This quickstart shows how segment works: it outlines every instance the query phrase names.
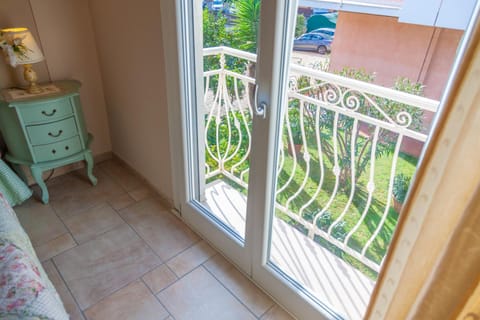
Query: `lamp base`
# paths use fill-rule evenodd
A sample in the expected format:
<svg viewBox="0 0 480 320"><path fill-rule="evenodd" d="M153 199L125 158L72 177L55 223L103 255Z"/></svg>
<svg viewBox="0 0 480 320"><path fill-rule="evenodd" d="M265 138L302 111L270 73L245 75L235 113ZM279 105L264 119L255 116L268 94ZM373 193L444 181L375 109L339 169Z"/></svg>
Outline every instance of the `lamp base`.
<svg viewBox="0 0 480 320"><path fill-rule="evenodd" d="M33 68L31 64L25 64L24 67L24 78L28 83L29 81L29 86L26 90L28 93L33 94L37 94L43 92L43 89L37 85L36 81L38 80L37 75Z"/></svg>

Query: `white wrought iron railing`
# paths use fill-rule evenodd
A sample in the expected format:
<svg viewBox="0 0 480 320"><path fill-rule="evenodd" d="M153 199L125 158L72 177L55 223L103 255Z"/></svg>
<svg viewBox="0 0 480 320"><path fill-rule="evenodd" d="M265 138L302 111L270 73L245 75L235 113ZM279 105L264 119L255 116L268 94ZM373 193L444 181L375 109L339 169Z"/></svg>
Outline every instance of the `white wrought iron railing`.
<svg viewBox="0 0 480 320"><path fill-rule="evenodd" d="M391 211L394 179L397 172L400 156L404 141L408 139L424 143L428 134L423 126L423 112L437 112L438 101L325 72L292 64L290 68L290 79L283 134L279 142L279 155L276 200L277 215L286 220L316 241L343 251L378 273L397 219ZM252 75L257 55L226 47L204 48L205 121L206 179L229 179L241 188L248 188L249 158L251 143L252 93L255 80Z"/></svg>

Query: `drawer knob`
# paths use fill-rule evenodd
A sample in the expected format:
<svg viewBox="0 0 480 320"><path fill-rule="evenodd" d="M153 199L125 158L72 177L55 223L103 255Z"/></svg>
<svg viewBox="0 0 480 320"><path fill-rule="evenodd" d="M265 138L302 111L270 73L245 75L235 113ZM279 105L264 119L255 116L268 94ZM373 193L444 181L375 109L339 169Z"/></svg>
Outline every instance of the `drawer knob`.
<svg viewBox="0 0 480 320"><path fill-rule="evenodd" d="M53 148L52 153L55 154L56 152L55 148L54 150Z"/></svg>
<svg viewBox="0 0 480 320"><path fill-rule="evenodd" d="M40 112L44 115L49 117L54 115L57 111L58 110L54 109L49 113L48 113L45 111Z"/></svg>
<svg viewBox="0 0 480 320"><path fill-rule="evenodd" d="M69 146L67 146L66 145L65 150L69 150Z"/></svg>
<svg viewBox="0 0 480 320"><path fill-rule="evenodd" d="M55 138L60 136L63 132L63 130L59 130L57 134L54 134L50 132L47 134L51 137L54 137Z"/></svg>

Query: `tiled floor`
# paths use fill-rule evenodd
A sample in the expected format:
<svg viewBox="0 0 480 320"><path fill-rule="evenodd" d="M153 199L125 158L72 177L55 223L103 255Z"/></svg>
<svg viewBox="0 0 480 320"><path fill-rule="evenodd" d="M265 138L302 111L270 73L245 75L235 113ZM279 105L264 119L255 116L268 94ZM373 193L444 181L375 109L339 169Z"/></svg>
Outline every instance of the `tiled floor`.
<svg viewBox="0 0 480 320"><path fill-rule="evenodd" d="M219 254L167 210L163 204L145 184L132 173L113 159L97 165L95 172L100 181L96 187L90 186L82 170L48 181L51 201L45 206L33 198L15 209L22 224L29 235L40 259L53 284L57 289L72 319L196 319L293 319Z"/></svg>

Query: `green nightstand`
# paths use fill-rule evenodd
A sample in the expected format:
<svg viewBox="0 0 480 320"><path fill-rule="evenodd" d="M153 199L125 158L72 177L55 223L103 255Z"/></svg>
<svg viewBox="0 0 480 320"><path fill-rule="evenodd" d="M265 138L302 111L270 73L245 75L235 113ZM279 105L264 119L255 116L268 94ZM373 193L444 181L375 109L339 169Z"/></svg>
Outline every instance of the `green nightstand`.
<svg viewBox="0 0 480 320"><path fill-rule="evenodd" d="M48 190L42 178L42 172L83 160L87 162L87 175L92 184L96 186L97 180L92 172L94 163L89 145L94 137L87 132L81 106L79 95L80 82L72 80L55 82L47 88L51 92L41 95L14 96L14 90L3 90L0 99L0 129L8 149L6 160L10 162L21 177L25 179L20 165L24 165L29 167L35 180L41 189L42 193L42 202L46 204L49 200Z"/></svg>

